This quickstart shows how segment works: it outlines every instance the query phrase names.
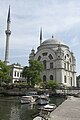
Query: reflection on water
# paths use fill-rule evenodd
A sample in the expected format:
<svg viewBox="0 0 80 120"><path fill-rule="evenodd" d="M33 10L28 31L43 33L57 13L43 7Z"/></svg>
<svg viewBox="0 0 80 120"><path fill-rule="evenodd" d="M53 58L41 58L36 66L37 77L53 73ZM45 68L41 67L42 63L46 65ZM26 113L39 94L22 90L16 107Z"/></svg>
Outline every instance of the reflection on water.
<svg viewBox="0 0 80 120"><path fill-rule="evenodd" d="M18 98L8 97L0 97L0 120L17 120L15 119L20 120L19 117L19 109L18 100L19 102Z"/></svg>
<svg viewBox="0 0 80 120"><path fill-rule="evenodd" d="M31 104L32 105L26 104L21 105L20 102L20 97L0 97L0 120L32 120L32 116L36 114L37 112L38 114L37 106L38 108L38 106ZM54 103L58 105L59 104L64 100L60 98L54 99L52 97L51 102L52 103Z"/></svg>

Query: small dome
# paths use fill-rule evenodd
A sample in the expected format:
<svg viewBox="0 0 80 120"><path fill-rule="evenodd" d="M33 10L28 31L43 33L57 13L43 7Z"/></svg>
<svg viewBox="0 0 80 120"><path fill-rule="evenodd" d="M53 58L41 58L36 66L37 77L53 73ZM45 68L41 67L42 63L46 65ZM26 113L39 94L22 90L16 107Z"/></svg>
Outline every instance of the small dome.
<svg viewBox="0 0 80 120"><path fill-rule="evenodd" d="M60 44L63 45L67 45L65 44L64 43L53 38L45 40L42 44L41 42L41 45L51 45L49 44L53 45L51 44L56 45Z"/></svg>

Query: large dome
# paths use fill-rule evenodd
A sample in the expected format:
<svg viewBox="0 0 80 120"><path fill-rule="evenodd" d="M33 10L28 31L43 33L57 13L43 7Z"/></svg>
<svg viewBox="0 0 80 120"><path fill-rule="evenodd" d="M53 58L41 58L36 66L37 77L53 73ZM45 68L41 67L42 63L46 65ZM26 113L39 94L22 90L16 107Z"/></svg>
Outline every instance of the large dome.
<svg viewBox="0 0 80 120"><path fill-rule="evenodd" d="M57 40L53 38L49 39L48 39L42 42L41 44L42 46L45 45L58 45L59 44L67 46L67 45L62 42Z"/></svg>

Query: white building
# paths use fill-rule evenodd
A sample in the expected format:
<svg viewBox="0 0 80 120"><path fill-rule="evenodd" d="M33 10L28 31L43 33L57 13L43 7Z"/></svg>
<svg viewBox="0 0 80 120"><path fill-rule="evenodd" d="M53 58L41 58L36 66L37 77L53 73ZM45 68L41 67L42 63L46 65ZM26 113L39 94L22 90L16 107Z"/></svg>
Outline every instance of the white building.
<svg viewBox="0 0 80 120"><path fill-rule="evenodd" d="M42 73L41 72L41 77L43 81L44 83L44 81L53 80L58 82L59 83L63 84L67 86L76 86L76 60L73 53L70 51L68 46L62 42L57 40L53 38L53 35L51 39L48 39L43 42L42 41L42 37L39 38L41 38L40 41L40 45L37 49L37 50L36 54L33 48L29 57L31 59L37 60L41 62L42 64L43 62L44 68L44 69Z"/></svg>
<svg viewBox="0 0 80 120"><path fill-rule="evenodd" d="M11 66L10 75L12 78L12 83L16 82L20 82L19 81L21 82L24 81L24 77L23 79L22 76L23 67L17 63L18 64L13 64L9 66Z"/></svg>

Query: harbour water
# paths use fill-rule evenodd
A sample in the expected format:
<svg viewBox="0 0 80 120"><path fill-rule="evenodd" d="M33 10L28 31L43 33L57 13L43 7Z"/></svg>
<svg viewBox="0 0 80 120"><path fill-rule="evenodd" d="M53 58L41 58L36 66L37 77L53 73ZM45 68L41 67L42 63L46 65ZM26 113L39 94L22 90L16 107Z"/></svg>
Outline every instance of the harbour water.
<svg viewBox="0 0 80 120"><path fill-rule="evenodd" d="M33 118L32 117L39 112L37 108L40 107L35 105L31 104L33 105L25 104L21 105L20 102L20 97L0 97L0 120L32 120ZM62 98L52 98L51 97L50 102L55 104L58 105L63 101L65 100Z"/></svg>

